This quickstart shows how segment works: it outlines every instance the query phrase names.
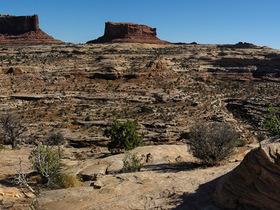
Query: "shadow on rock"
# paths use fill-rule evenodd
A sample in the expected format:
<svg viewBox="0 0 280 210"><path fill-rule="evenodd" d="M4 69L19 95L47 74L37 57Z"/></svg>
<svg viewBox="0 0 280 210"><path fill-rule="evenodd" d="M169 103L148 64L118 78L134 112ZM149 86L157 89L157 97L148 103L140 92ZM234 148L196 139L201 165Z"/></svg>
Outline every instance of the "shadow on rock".
<svg viewBox="0 0 280 210"><path fill-rule="evenodd" d="M15 180L18 175L19 174L10 174L12 175L7 175L5 178L1 179L0 180L0 186L11 187L17 187L18 185ZM28 181L30 186L32 187L36 187L38 182L40 184L42 183L42 179L38 173L36 172L26 173L26 178Z"/></svg>
<svg viewBox="0 0 280 210"><path fill-rule="evenodd" d="M181 171L189 171L201 167L201 165L191 162L181 162L179 163L169 163L157 164L145 165L142 169L142 170L147 171L158 171L159 173L166 172L173 172L175 173Z"/></svg>
<svg viewBox="0 0 280 210"><path fill-rule="evenodd" d="M213 194L219 181L224 175L211 181L207 183L200 185L196 192L191 194L192 193L184 193L182 196L183 203L175 208L177 210L189 209L194 210L208 209L209 210L220 210L220 208L216 207L213 201Z"/></svg>

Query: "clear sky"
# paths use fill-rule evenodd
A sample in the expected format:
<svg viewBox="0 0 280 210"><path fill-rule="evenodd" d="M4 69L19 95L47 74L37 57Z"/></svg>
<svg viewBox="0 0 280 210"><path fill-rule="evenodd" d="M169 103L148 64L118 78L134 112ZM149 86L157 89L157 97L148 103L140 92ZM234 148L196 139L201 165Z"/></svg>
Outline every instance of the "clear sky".
<svg viewBox="0 0 280 210"><path fill-rule="evenodd" d="M40 28L50 35L65 42L82 43L102 36L104 32L105 22L109 21L116 22L131 22L156 27L159 38L171 42L195 42L203 44L233 44L240 41L252 43L262 46L267 46L280 49L280 0L137 0L34 0L2 0L0 8L0 14L23 15L28 15L39 14Z"/></svg>

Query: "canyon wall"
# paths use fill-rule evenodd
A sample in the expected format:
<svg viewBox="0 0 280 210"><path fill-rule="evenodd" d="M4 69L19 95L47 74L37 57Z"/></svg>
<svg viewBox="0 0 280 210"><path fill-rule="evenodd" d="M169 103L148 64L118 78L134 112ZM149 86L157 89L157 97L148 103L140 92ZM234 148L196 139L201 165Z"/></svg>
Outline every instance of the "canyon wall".
<svg viewBox="0 0 280 210"><path fill-rule="evenodd" d="M37 14L30 16L18 16L4 15L0 15L0 44L43 44L62 43L62 41L58 40L55 39L47 34L39 28L39 19Z"/></svg>
<svg viewBox="0 0 280 210"><path fill-rule="evenodd" d="M38 15L28 16L15 16L5 15L1 15L0 18L0 33L3 34L13 35L17 35L32 31L36 31L39 30L39 24Z"/></svg>

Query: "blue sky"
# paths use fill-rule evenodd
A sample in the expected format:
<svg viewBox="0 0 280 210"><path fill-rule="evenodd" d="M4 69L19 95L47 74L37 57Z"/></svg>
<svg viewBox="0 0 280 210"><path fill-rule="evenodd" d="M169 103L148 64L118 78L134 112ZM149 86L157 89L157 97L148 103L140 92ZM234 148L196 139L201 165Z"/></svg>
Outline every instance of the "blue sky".
<svg viewBox="0 0 280 210"><path fill-rule="evenodd" d="M116 22L131 22L148 25L157 28L158 38L172 42L197 42L203 44L233 44L240 41L253 43L262 46L267 46L280 49L280 0L172 0L140 0L136 1L132 0L55 0L11 0L1 2L0 14L25 15L39 14L40 28L50 35L65 42L82 43L102 36L104 32L105 22L109 21Z"/></svg>

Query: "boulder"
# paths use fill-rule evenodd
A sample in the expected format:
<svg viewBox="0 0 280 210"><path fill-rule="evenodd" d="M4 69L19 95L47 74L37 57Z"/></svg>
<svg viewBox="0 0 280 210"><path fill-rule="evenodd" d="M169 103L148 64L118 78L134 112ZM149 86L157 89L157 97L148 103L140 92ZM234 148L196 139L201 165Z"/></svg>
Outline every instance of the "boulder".
<svg viewBox="0 0 280 210"><path fill-rule="evenodd" d="M160 44L167 44L168 42L160 40L157 36L156 28L149 27L149 26L132 23L120 23L106 22L105 25L105 32L103 36L98 38L98 39L87 42L88 43L141 43Z"/></svg>
<svg viewBox="0 0 280 210"><path fill-rule="evenodd" d="M254 149L246 155L244 159L239 166L234 169L234 170L223 177L218 185L214 195L215 202L220 207L224 209L280 209L280 196L279 198L280 190L280 139L271 139L261 144L259 148Z"/></svg>

